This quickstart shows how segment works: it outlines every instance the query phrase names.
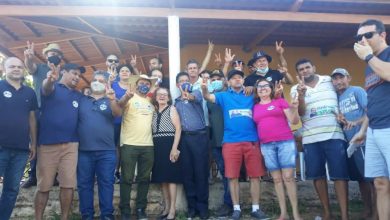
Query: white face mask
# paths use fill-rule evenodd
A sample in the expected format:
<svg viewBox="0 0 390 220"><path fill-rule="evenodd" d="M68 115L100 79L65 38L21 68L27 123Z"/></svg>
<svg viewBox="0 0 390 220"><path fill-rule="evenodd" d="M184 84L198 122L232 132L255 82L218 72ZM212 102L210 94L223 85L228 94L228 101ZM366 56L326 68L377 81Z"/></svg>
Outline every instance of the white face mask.
<svg viewBox="0 0 390 220"><path fill-rule="evenodd" d="M102 83L98 81L93 81L91 84L91 89L93 93L98 93L100 94L105 92L105 84Z"/></svg>
<svg viewBox="0 0 390 220"><path fill-rule="evenodd" d="M269 71L269 67L265 67L267 68L257 68L257 70L256 71L261 74L265 74Z"/></svg>

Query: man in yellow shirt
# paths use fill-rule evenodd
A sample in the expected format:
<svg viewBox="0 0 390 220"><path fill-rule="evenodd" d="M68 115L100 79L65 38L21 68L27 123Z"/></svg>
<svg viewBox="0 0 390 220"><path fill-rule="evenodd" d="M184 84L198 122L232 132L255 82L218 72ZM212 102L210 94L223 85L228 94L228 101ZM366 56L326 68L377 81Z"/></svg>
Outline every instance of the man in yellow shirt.
<svg viewBox="0 0 390 220"><path fill-rule="evenodd" d="M131 187L134 176L136 164L137 164L137 190L136 207L138 220L147 219L145 211L147 203L147 195L149 186L150 176L154 160L154 154L152 134L152 119L154 108L147 95L153 85L155 85L156 79L152 79L145 75L135 75L130 77L130 85L128 90L118 103L123 108L123 115L120 142L121 148L121 162L122 176L120 186L120 205L121 215L123 220L130 220L131 216L130 201Z"/></svg>

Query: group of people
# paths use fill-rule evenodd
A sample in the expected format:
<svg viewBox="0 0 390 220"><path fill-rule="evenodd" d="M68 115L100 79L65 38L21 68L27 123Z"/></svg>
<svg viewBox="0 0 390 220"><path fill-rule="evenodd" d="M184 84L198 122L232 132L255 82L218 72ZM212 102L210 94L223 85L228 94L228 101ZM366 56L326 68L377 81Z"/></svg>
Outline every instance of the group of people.
<svg viewBox="0 0 390 220"><path fill-rule="evenodd" d="M210 151L223 177L224 192L222 205L215 213L219 216L230 216L235 220L241 218L239 187L240 170L243 164L250 182L251 209L250 216L255 219L270 219L260 208L260 178L269 172L272 177L280 209L279 220L289 219L285 196L286 191L291 204L293 219L300 220L296 182L294 175L297 153L294 136L290 126L300 122L306 167L306 178L312 180L323 209L322 219L333 219L329 204L327 174L334 183L342 220L348 220L348 180L358 181L364 205L363 218L385 220L390 219L390 185L389 180L390 148L386 141L390 127L389 101L386 94L390 89L390 48L386 42L386 33L383 23L377 20L367 20L358 27L354 49L358 57L367 62L365 89L349 85L352 77L346 69L337 68L328 75L319 75L313 62L305 57L295 63L297 85L292 85L290 103L285 99L287 92L283 90L283 84L294 84L294 79L288 71L282 43L277 41L275 46L280 62L277 69L269 68L273 58L263 51L256 52L246 66L242 60L237 59L230 49L225 49L225 62L216 54L217 71L206 71L214 46L210 41L207 53L202 65L192 59L187 62L185 71L176 74L176 86L181 95L174 99L163 76L161 59L154 58L149 61L149 74L141 74L136 67L136 57L132 57L130 64L119 65L121 59L115 55L109 55L106 60L107 70L95 71L89 89L77 92L77 84L86 68L70 63L61 64L63 56L58 44L50 44L42 51L48 62L40 65L34 60L34 43L28 44L23 61L15 57L8 57L4 63L5 79L0 81L0 174L3 178L3 189L0 200L0 219L9 219L15 204L21 178L28 160L37 161L31 164L32 170L27 185L38 184L35 199L35 219L42 219L52 186L57 179L60 187L61 219L69 218L74 189L78 190L81 219L94 219L94 186L97 181L101 219L114 219L113 197L115 177L120 184L120 211L122 220L131 219L132 211L130 207L132 184L137 182L136 219L148 219L146 211L149 182L160 183L164 200L164 209L158 219L176 219L176 184L183 184L187 203L187 218L208 219ZM23 84L25 67L34 78L34 90Z"/></svg>

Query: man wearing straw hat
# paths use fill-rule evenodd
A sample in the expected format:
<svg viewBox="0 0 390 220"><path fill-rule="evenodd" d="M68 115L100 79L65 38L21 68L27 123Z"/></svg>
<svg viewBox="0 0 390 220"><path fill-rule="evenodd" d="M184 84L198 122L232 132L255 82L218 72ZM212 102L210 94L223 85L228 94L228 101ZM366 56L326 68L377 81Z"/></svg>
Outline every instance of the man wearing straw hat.
<svg viewBox="0 0 390 220"><path fill-rule="evenodd" d="M147 219L145 211L151 171L153 166L154 158L154 154L152 134L152 117L154 112L154 108L147 95L151 88L155 85L157 78L152 78L142 74L140 75L132 75L129 79L129 88L125 95L120 99L118 103L123 110L123 115L120 141L121 161L122 173L120 185L120 207L122 219L127 220L131 218L130 200L131 196L131 187L133 182L136 165L137 163L137 184L136 213L138 220Z"/></svg>

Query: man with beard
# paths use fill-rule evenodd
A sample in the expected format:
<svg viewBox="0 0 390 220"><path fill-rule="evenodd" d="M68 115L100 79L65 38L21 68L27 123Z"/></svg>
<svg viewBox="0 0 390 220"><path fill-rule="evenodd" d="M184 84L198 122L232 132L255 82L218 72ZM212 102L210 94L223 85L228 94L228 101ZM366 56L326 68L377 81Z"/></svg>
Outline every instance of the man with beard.
<svg viewBox="0 0 390 220"><path fill-rule="evenodd" d="M115 171L116 159L114 136L114 126L113 121L115 116L121 115L121 109L117 103L114 91L109 87L107 79L103 71L98 71L94 73L94 77L90 85L92 91L91 95L82 97L80 101L78 132L80 140L79 146L77 172L77 183L79 198L79 209L82 215L82 219L91 220L94 218L94 190L95 176L97 177L97 181L99 196L100 218L105 220L114 219L113 215L114 207L113 209L114 178L111 174ZM91 131L92 126L94 128L92 133Z"/></svg>
<svg viewBox="0 0 390 220"><path fill-rule="evenodd" d="M27 160L35 157L36 147L36 126L35 111L37 108L37 100L34 91L30 88L22 84L25 68L23 62L19 59L15 57L10 57L4 61L5 79L0 81L0 155L0 174L3 178L3 184L2 191L0 195L0 219L9 219L15 204L19 190L20 181L23 175Z"/></svg>

